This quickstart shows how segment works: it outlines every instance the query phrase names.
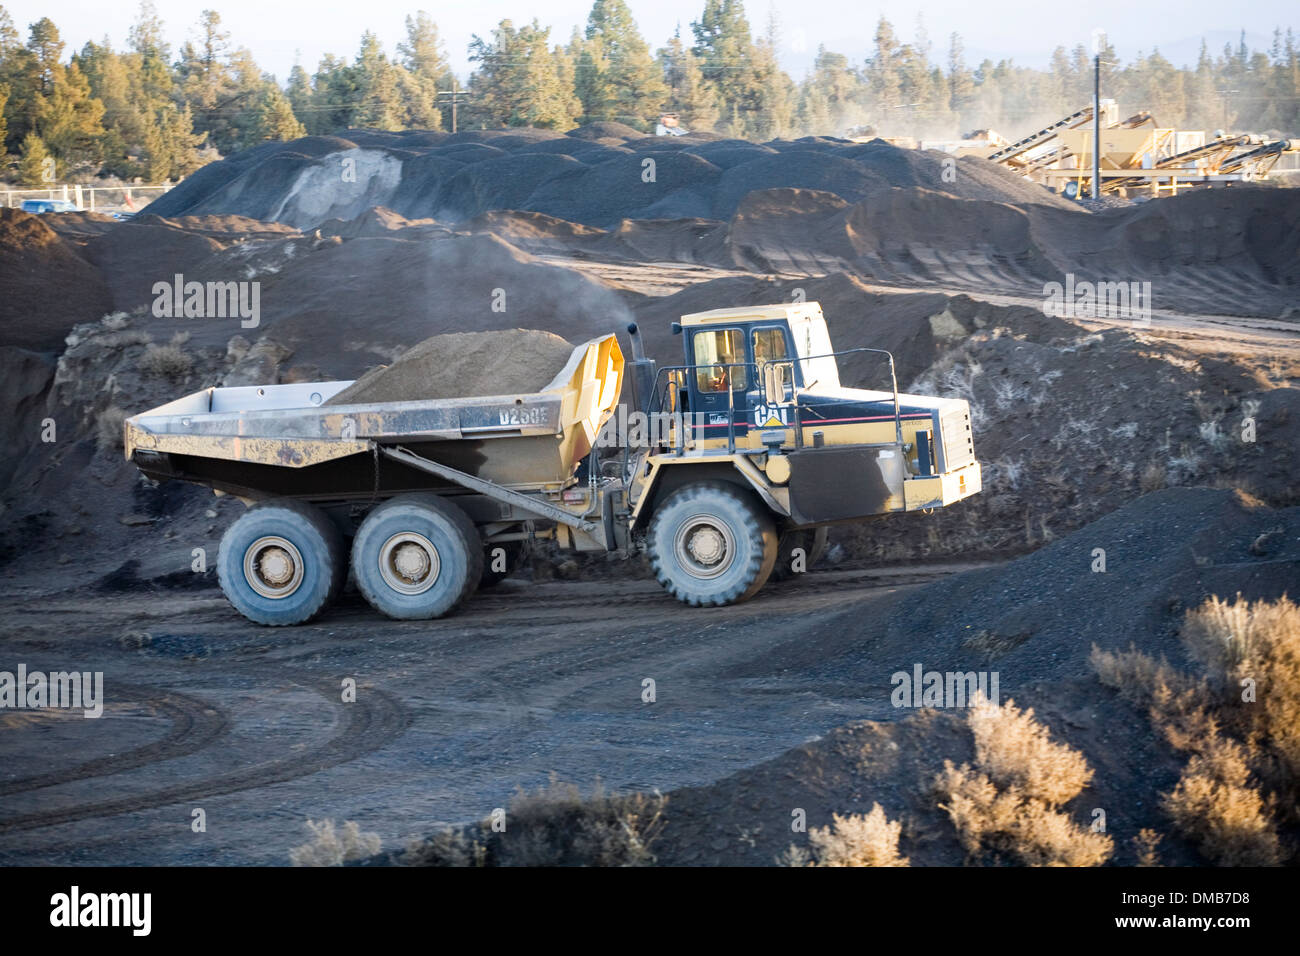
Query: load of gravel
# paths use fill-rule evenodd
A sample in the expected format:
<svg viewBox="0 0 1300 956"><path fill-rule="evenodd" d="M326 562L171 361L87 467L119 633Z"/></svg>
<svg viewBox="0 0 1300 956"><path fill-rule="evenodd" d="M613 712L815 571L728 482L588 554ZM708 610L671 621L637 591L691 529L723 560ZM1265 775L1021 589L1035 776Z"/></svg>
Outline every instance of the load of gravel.
<svg viewBox="0 0 1300 956"><path fill-rule="evenodd" d="M432 336L409 348L390 365L372 369L325 404L354 404L534 393L544 389L565 366L574 347L559 335L537 330L513 329L497 331L455 333Z"/></svg>

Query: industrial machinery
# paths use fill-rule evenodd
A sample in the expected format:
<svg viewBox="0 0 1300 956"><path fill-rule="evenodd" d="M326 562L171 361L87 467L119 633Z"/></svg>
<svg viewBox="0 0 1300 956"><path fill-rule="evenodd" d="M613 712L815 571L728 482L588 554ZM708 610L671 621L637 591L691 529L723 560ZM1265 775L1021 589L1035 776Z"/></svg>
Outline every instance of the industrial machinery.
<svg viewBox="0 0 1300 956"><path fill-rule="evenodd" d="M439 617L504 574L501 558L517 557L527 542L545 537L578 551L645 548L660 584L685 604L721 605L747 599L795 555L811 563L831 524L948 506L982 490L966 401L899 394L890 353L865 347L835 353L817 302L713 310L685 316L673 328L684 339L684 364L661 368L645 357L635 325L628 328L634 360L627 364L614 334L581 343L552 382L538 393L364 404L327 404L349 381L205 389L134 417L125 422L125 456L150 478L188 480L240 498L251 506L225 533L217 559L218 579L232 605L254 622L278 626L309 620L337 596L349 573L372 606L394 619ZM889 370L889 389L867 390L842 386L839 363L859 364L870 357ZM618 404L626 368L636 402L632 412Z"/></svg>
<svg viewBox="0 0 1300 956"><path fill-rule="evenodd" d="M1198 185L1264 180L1283 153L1300 149L1300 143L1283 140L1270 142L1258 136L1217 134L1208 141L1204 132L1159 128L1150 114L1143 111L1120 121L1114 100L1101 100L1100 192L1106 194L1143 188L1153 194L1170 193ZM1092 175L1093 108L1088 105L1010 144L996 149L953 149L957 154L980 154L1072 198L1089 194Z"/></svg>

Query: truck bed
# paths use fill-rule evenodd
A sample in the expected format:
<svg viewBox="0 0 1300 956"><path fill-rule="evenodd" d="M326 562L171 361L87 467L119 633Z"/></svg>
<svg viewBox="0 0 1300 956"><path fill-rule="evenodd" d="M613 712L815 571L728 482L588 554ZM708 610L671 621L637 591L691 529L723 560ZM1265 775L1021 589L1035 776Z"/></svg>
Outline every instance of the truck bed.
<svg viewBox="0 0 1300 956"><path fill-rule="evenodd" d="M566 365L545 389L537 393L347 405L322 405L352 382L344 381L204 389L127 419L124 425L124 455L153 477L177 477L239 492L262 489L269 493L283 493L283 487L310 487L321 493L352 494L358 479L349 475L368 472L374 446L385 444L418 448L447 464L510 487L545 488L569 482L580 459L590 451L600 427L618 400L624 362L614 335L593 339L575 347ZM296 480L281 473L316 469L362 456L361 461Z"/></svg>

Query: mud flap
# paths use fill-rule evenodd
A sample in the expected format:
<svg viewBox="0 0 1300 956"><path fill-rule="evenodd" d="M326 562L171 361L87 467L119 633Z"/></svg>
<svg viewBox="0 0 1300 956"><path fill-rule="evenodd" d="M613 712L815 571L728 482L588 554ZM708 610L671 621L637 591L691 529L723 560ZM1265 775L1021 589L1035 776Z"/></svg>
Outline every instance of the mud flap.
<svg viewBox="0 0 1300 956"><path fill-rule="evenodd" d="M810 524L864 517L901 509L904 472L903 459L898 445L827 446L794 450L789 453L791 476L789 480L791 516L796 524Z"/></svg>

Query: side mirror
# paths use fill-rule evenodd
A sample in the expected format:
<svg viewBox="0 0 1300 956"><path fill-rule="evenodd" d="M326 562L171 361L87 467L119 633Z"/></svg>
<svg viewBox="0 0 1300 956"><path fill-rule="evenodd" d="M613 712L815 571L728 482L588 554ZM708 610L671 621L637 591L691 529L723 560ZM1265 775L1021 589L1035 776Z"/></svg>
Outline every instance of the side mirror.
<svg viewBox="0 0 1300 956"><path fill-rule="evenodd" d="M763 373L764 391L766 396L780 401L784 401L785 373L784 366L770 362L763 365Z"/></svg>

